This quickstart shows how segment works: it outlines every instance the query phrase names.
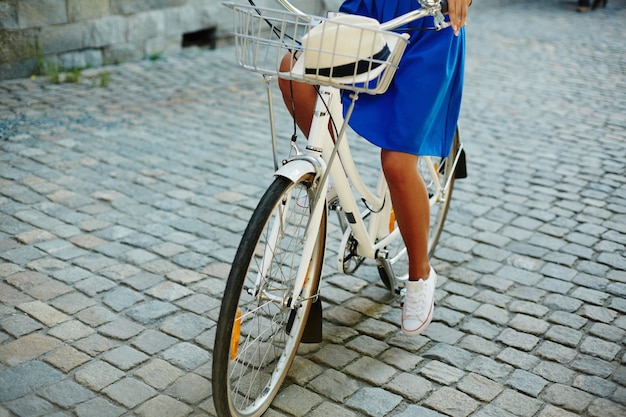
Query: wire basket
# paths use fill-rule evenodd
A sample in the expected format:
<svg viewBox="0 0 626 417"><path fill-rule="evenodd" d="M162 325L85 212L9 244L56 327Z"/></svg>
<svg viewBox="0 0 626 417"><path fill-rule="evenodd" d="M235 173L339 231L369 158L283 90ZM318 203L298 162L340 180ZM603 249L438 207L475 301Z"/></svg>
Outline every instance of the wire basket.
<svg viewBox="0 0 626 417"><path fill-rule="evenodd" d="M380 94L386 91L396 71L407 42L407 36L381 30L377 21L360 16L342 15L332 18L325 18L306 15L298 15L290 12L231 3L226 5L233 9L237 61L245 69L267 75L277 75L282 78L318 85L322 85L371 94Z"/></svg>

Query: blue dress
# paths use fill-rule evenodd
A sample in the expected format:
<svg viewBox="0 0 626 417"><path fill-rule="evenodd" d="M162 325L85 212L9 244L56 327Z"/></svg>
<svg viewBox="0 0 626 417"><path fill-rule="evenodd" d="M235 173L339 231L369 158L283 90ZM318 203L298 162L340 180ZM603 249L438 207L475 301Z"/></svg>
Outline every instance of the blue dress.
<svg viewBox="0 0 626 417"><path fill-rule="evenodd" d="M360 135L381 148L419 155L448 156L459 116L462 92L465 54L464 29L455 37L451 27L438 31L426 29L434 27L433 17L428 17L408 24L412 30L398 27L397 31L409 33L411 37L394 79L388 91L381 95L360 94L349 125ZM383 22L420 7L418 0L345 0L339 12L368 16ZM350 99L344 96L344 109L350 104Z"/></svg>

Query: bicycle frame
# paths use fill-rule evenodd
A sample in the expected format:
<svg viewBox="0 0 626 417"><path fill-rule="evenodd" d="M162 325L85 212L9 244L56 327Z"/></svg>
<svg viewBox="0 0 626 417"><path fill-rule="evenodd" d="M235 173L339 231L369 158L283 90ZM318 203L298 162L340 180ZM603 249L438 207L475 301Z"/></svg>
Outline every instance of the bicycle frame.
<svg viewBox="0 0 626 417"><path fill-rule="evenodd" d="M312 125L305 152L294 157L274 174L292 178L296 176L293 172L302 172L302 162L315 168L314 173L318 182L316 196L312 203L312 211L306 230L320 223L321 217L325 212L323 208L326 203L325 197L328 189L328 175L332 180L342 210L347 218L348 230L357 242L357 255L364 258L373 259L386 256L382 249L401 236L397 227L390 231L381 230L381 226L388 228L391 205L387 184L381 171L375 193L364 182L352 158L346 136L347 122L351 113L352 106L344 119L339 89L323 86L319 90ZM306 275L306 268L299 268L294 287L290 307L297 303ZM314 240L306 242L303 250L302 261L310 258L314 248ZM361 215L353 190L366 202L369 212ZM335 143L328 128L331 118L340 127ZM343 260L343 247L339 251L339 266ZM369 214L369 222L364 221ZM431 162L430 168L436 171Z"/></svg>

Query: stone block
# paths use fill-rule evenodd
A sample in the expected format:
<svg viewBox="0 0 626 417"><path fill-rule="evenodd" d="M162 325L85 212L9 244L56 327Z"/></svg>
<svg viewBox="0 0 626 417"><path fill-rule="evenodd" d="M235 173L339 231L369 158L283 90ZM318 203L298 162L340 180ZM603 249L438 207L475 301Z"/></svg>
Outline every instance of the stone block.
<svg viewBox="0 0 626 417"><path fill-rule="evenodd" d="M89 19L94 19L103 17L109 15L109 0L67 0L67 9L68 17L70 22L76 22Z"/></svg>
<svg viewBox="0 0 626 417"><path fill-rule="evenodd" d="M40 323L34 320L26 315L22 314L14 314L16 315L11 315L0 320L0 328L14 337L18 338L22 336L33 332L41 329L44 327Z"/></svg>
<svg viewBox="0 0 626 417"><path fill-rule="evenodd" d="M18 29L17 12L17 0L9 0L0 2L0 30L7 29Z"/></svg>
<svg viewBox="0 0 626 417"><path fill-rule="evenodd" d="M44 27L50 25L68 23L66 0L20 0L17 10L18 23L20 28Z"/></svg>
<svg viewBox="0 0 626 417"><path fill-rule="evenodd" d="M49 335L57 338L66 342L78 340L93 334L95 330L77 320L71 320L60 324L52 328L48 333Z"/></svg>
<svg viewBox="0 0 626 417"><path fill-rule="evenodd" d="M35 64L34 60L25 60L4 64L0 64L0 73L2 79L8 79L21 78L26 77L33 73L35 69ZM0 62L3 62L1 58Z"/></svg>
<svg viewBox="0 0 626 417"><path fill-rule="evenodd" d="M40 301L31 301L33 302L22 303L16 307L48 326L53 326L68 320L70 317L50 306Z"/></svg>
<svg viewBox="0 0 626 417"><path fill-rule="evenodd" d="M50 401L64 408L71 408L77 404L93 398L94 394L90 391L84 388L72 380L66 379L48 387L47 387L41 391L41 395Z"/></svg>
<svg viewBox="0 0 626 417"><path fill-rule="evenodd" d="M58 340L51 337L34 333L15 340L5 345L0 348L0 362L9 366L14 366L34 359L58 347L62 343Z"/></svg>
<svg viewBox="0 0 626 417"><path fill-rule="evenodd" d="M45 361L66 373L80 365L90 360L90 357L74 348L66 345L59 348L53 351L44 357Z"/></svg>
<svg viewBox="0 0 626 417"><path fill-rule="evenodd" d="M143 58L142 48L139 45L123 43L125 44L119 44L113 45L104 49L103 54L103 60L105 64L116 64L124 62L135 61Z"/></svg>
<svg viewBox="0 0 626 417"><path fill-rule="evenodd" d="M570 410L582 415L582 411L592 402L594 398L592 395L580 390L569 386L558 384L554 384L547 388L544 393L543 398L548 402L562 407L568 410Z"/></svg>
<svg viewBox="0 0 626 417"><path fill-rule="evenodd" d="M39 42L41 49L44 54L52 54L72 51L81 49L83 46L83 39L85 38L86 26L81 23L74 23L76 24L71 24L43 27L39 36Z"/></svg>
<svg viewBox="0 0 626 417"><path fill-rule="evenodd" d="M161 351L176 343L176 339L160 332L149 329L133 340L133 346L134 346L148 354L153 354Z"/></svg>
<svg viewBox="0 0 626 417"><path fill-rule="evenodd" d="M49 415L53 413L55 407L49 402L33 394L31 394L9 402L5 404L7 408L17 415L21 416L24 415ZM4 414L0 413L0 416L7 417L11 414Z"/></svg>
<svg viewBox="0 0 626 417"><path fill-rule="evenodd" d="M427 378L445 385L450 385L461 379L464 375L463 371L438 361L431 361L420 370L420 373Z"/></svg>
<svg viewBox="0 0 626 417"><path fill-rule="evenodd" d="M146 401L150 398L156 395L156 391L147 385L131 377L127 377L109 386L102 391L113 400L123 405L128 408L132 408Z"/></svg>
<svg viewBox="0 0 626 417"><path fill-rule="evenodd" d="M402 402L402 397L377 387L364 387L352 396L346 403L350 407L372 416L382 416L389 415L391 411L399 404Z"/></svg>
<svg viewBox="0 0 626 417"><path fill-rule="evenodd" d="M182 402L168 396L160 395L147 401L136 409L136 414L141 417L183 417L187 416L193 412L193 409Z"/></svg>
<svg viewBox="0 0 626 417"><path fill-rule="evenodd" d="M116 405L115 405L103 398L98 397L80 404L75 408L76 414L80 416L99 416L116 417L121 415L124 413L125 409Z"/></svg>
<svg viewBox="0 0 626 417"><path fill-rule="evenodd" d="M144 366L135 372L135 376L137 376L143 380L147 384L158 390L163 390L185 374L185 373L178 368L161 359L157 358Z"/></svg>
<svg viewBox="0 0 626 417"><path fill-rule="evenodd" d="M507 384L518 391L522 392L533 397L537 397L539 394L545 387L549 383L546 380L532 373L517 369L512 375Z"/></svg>
<svg viewBox="0 0 626 417"><path fill-rule="evenodd" d="M101 19L93 20L86 23L86 34L84 42L85 47L97 48L115 44L124 43L126 32L126 19L120 16L109 16Z"/></svg>
<svg viewBox="0 0 626 417"><path fill-rule="evenodd" d="M188 32L192 32L201 29L201 23L200 16L194 8L187 6L164 10L164 16L165 30L164 35L168 36L179 35Z"/></svg>
<svg viewBox="0 0 626 417"><path fill-rule="evenodd" d="M489 402L495 398L503 389L501 385L487 378L477 374L471 373L465 377L459 382L458 387L459 390L476 398L485 402Z"/></svg>
<svg viewBox="0 0 626 417"><path fill-rule="evenodd" d="M103 359L118 368L126 371L146 361L149 357L143 353L131 347L123 345L107 352L103 355Z"/></svg>
<svg viewBox="0 0 626 417"><path fill-rule="evenodd" d="M363 357L348 365L345 369L347 373L357 378L368 382L374 385L379 386L389 381L393 377L396 372L395 368L375 359L367 357Z"/></svg>
<svg viewBox="0 0 626 417"><path fill-rule="evenodd" d="M274 401L274 406L285 413L293 415L307 415L314 408L322 402L322 397L304 388L294 385L292 385L279 392Z"/></svg>
<svg viewBox="0 0 626 417"><path fill-rule="evenodd" d="M200 315L197 315L193 313L184 313L177 316L169 318L164 322L160 328L163 332L183 340L189 340L194 338L207 329L213 326L212 321Z"/></svg>
<svg viewBox="0 0 626 417"><path fill-rule="evenodd" d="M35 39L32 31L6 30L2 30L0 33L0 64L6 64L11 63L35 56Z"/></svg>
<svg viewBox="0 0 626 417"><path fill-rule="evenodd" d="M188 373L177 380L167 389L165 393L186 403L191 404L196 404L207 398L211 393L211 383L206 379L194 373Z"/></svg>
<svg viewBox="0 0 626 417"><path fill-rule="evenodd" d="M89 49L82 52L85 56L85 60L87 67L93 68L96 67L101 67L103 64L103 58L102 51L98 49Z"/></svg>
<svg viewBox="0 0 626 417"><path fill-rule="evenodd" d="M223 24L226 22L232 22L232 11L226 7L222 6L220 2L215 2L196 7L195 9L200 19L200 28L205 28L212 27Z"/></svg>
<svg viewBox="0 0 626 417"><path fill-rule="evenodd" d="M132 42L142 41L161 35L165 30L165 13L161 10L152 11L130 16L127 20L128 24L127 41Z"/></svg>
<svg viewBox="0 0 626 417"><path fill-rule="evenodd" d="M0 392L0 402L3 403L21 397L46 385L62 380L64 377L63 373L40 361L30 361L25 363L0 371L0 384L3 388Z"/></svg>
<svg viewBox="0 0 626 417"><path fill-rule="evenodd" d="M209 361L211 357L209 353L195 345L187 342L182 342L171 347L162 353L163 359L187 371L191 371L197 368L201 365Z"/></svg>
<svg viewBox="0 0 626 417"><path fill-rule="evenodd" d="M119 14L126 15L135 14L149 10L160 9L184 5L188 0L110 0L111 12L113 14ZM213 1L211 0L202 0L205 1Z"/></svg>
<svg viewBox="0 0 626 417"><path fill-rule="evenodd" d="M322 374L318 376L310 383L310 387L315 391L335 401L343 402L358 390L359 386L356 380L344 375L346 374L332 369L328 369Z"/></svg>

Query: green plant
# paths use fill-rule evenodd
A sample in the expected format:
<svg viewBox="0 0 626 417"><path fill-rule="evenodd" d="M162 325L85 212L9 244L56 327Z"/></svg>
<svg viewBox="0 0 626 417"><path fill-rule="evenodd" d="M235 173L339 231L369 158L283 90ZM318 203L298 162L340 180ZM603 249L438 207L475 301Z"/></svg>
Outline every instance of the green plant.
<svg viewBox="0 0 626 417"><path fill-rule="evenodd" d="M80 82L80 78L82 70L81 68L75 68L68 71L70 72L65 73L65 82L76 83Z"/></svg>
<svg viewBox="0 0 626 417"><path fill-rule="evenodd" d="M38 41L38 39L35 40L34 51L35 67L33 70L32 75L44 75L46 72L46 61Z"/></svg>
<svg viewBox="0 0 626 417"><path fill-rule="evenodd" d="M47 76L53 83L60 83L61 81L61 76L58 63L54 62L46 61L44 64L44 71L43 75Z"/></svg>
<svg viewBox="0 0 626 417"><path fill-rule="evenodd" d="M106 87L110 84L111 78L111 73L107 71L99 74L100 87Z"/></svg>
<svg viewBox="0 0 626 417"><path fill-rule="evenodd" d="M82 71L87 68L75 68L63 70L56 59L52 60L46 59L39 43L37 38L32 48L35 65L31 74L33 76L44 76L48 77L49 81L56 84L63 83L76 83L80 82L82 75ZM96 84L102 87L106 87L110 84L111 78L111 73L107 71L98 73L97 83L91 83L95 86ZM153 59L160 59L160 55L153 57Z"/></svg>

